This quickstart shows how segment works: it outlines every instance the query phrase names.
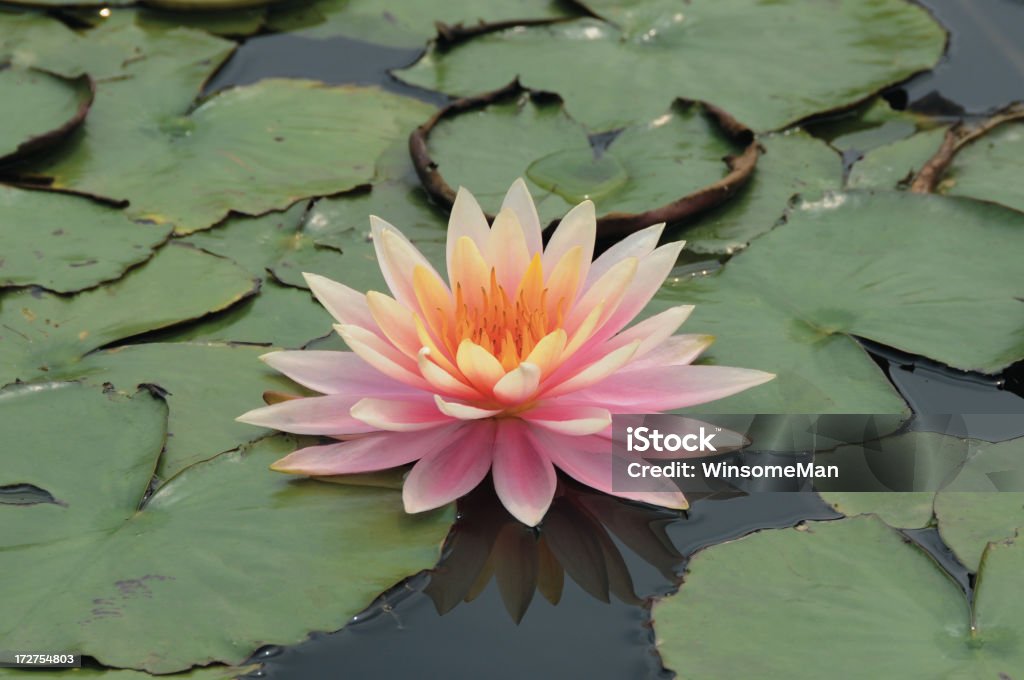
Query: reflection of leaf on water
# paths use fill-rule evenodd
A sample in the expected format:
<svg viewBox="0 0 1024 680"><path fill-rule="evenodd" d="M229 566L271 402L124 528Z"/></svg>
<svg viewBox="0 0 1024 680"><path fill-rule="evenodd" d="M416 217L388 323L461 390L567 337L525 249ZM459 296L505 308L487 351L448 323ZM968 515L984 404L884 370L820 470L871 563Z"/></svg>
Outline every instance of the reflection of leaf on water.
<svg viewBox="0 0 1024 680"><path fill-rule="evenodd" d="M678 517L675 513L622 501L561 479L554 502L539 529L530 529L516 520L503 509L493 492L483 485L460 502L460 516L443 558L425 590L441 615L453 609L461 602L470 602L480 595L491 580L495 581L507 611L517 623L523 618L537 590L551 604L558 604L562 596L566 574L593 598L609 603L611 594L624 603L640 604L642 599L635 591L629 568L615 538L671 580L682 559L665 532L667 525Z"/></svg>

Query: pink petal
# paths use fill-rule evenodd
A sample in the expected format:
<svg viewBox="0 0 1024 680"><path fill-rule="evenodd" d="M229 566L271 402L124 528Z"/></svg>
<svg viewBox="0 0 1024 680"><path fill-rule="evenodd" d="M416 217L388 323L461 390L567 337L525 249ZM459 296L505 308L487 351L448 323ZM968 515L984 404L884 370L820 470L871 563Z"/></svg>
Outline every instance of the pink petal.
<svg viewBox="0 0 1024 680"><path fill-rule="evenodd" d="M365 295L343 284L319 275L310 273L303 273L303 276L315 297L339 323L357 325L377 333L377 325L369 310Z"/></svg>
<svg viewBox="0 0 1024 680"><path fill-rule="evenodd" d="M419 389L429 389L429 386L418 373L417 363L399 351L387 340L359 326L335 324L335 329L345 341L349 348L363 360L381 373L395 380Z"/></svg>
<svg viewBox="0 0 1024 680"><path fill-rule="evenodd" d="M694 305L681 305L667 309L622 331L609 340L608 345L613 348L621 346L638 339L643 340L635 355L634 361L645 355L672 335L685 321L693 311Z"/></svg>
<svg viewBox="0 0 1024 680"><path fill-rule="evenodd" d="M360 397L370 395L385 397L408 395L416 392L415 388L389 378L368 364L353 352L315 350L277 351L259 356L266 364L303 386L327 394L337 394Z"/></svg>
<svg viewBox="0 0 1024 680"><path fill-rule="evenodd" d="M410 513L421 512L442 506L469 492L483 480L491 466L496 424L493 420L482 420L465 425L454 434L449 444L420 459L412 469L406 479L403 488L403 498L405 510Z"/></svg>
<svg viewBox="0 0 1024 680"><path fill-rule="evenodd" d="M429 429L445 423L450 423L452 418L440 412L430 395L424 394L422 399L386 399L364 398L355 403L350 410L351 416L375 429L397 432L406 432Z"/></svg>
<svg viewBox="0 0 1024 680"><path fill-rule="evenodd" d="M574 207L562 218L551 237L542 255L542 262L545 273L553 271L558 262L576 245L582 248L580 279L586 281L593 255L596 233L596 218L594 204L587 200Z"/></svg>
<svg viewBox="0 0 1024 680"><path fill-rule="evenodd" d="M608 410L600 407L581 404L564 404L560 402L542 403L519 416L533 424L564 434L577 435L593 434L604 430L611 424L611 415Z"/></svg>
<svg viewBox="0 0 1024 680"><path fill-rule="evenodd" d="M422 266L447 289L446 285L431 264L413 244L393 226L377 217L371 215L371 231L378 262L386 282L398 302L409 309L416 309L418 304L413 285L413 275L417 266Z"/></svg>
<svg viewBox="0 0 1024 680"><path fill-rule="evenodd" d="M620 330L642 311L665 282L676 262L685 242L674 242L661 247L640 261L636 275L632 279L619 304L601 330L595 336L598 341L609 338Z"/></svg>
<svg viewBox="0 0 1024 680"><path fill-rule="evenodd" d="M618 263L581 295L567 317L565 328L571 333L575 332L596 307L603 306L602 316L597 320L596 329L603 328L621 302L631 286L631 282L639 275L638 271L639 261L634 258L627 258Z"/></svg>
<svg viewBox="0 0 1024 680"><path fill-rule="evenodd" d="M662 223L651 226L633 234L617 242L601 254L592 264L584 286L588 288L609 270L625 258L632 257L643 259L654 251L666 224Z"/></svg>
<svg viewBox="0 0 1024 680"><path fill-rule="evenodd" d="M252 410L240 416L235 420L253 425L299 434L324 435L337 435L366 433L378 429L350 416L350 409L359 398L348 395L326 395L328 396L310 397L290 400Z"/></svg>
<svg viewBox="0 0 1024 680"><path fill-rule="evenodd" d="M547 457L540 454L526 435L527 426L522 420L505 418L498 421L493 453L492 476L496 492L503 505L519 521L529 526L536 526L545 515L554 497L557 479L553 465Z"/></svg>
<svg viewBox="0 0 1024 680"><path fill-rule="evenodd" d="M438 395L434 395L435 405L440 412L452 418L460 420L477 420L494 416L501 412L501 410L484 409L456 402L447 401Z"/></svg>
<svg viewBox="0 0 1024 680"><path fill-rule="evenodd" d="M621 491L613 489L612 443L610 439L596 435L581 437L566 436L532 427L528 435L540 454L550 459L554 464L579 482L603 492L620 497L669 508L686 509L688 504L682 492L667 478L651 478L650 483L655 491Z"/></svg>
<svg viewBox="0 0 1024 680"><path fill-rule="evenodd" d="M270 468L280 472L311 475L328 475L353 474L381 470L404 465L436 451L449 441L457 426L442 426L431 430L405 433L390 432L369 434L360 438L325 445L302 448L275 462Z"/></svg>
<svg viewBox="0 0 1024 680"><path fill-rule="evenodd" d="M687 407L720 399L761 384L775 378L774 374L752 369L707 365L676 365L672 366L658 366L621 371L588 388L575 392L571 395L572 403L600 405L616 413L651 413Z"/></svg>
<svg viewBox="0 0 1024 680"><path fill-rule="evenodd" d="M714 342L714 336L698 334L685 334L672 336L663 341L640 358L635 355L633 359L622 371L629 371L660 366L681 365L690 364L706 349Z"/></svg>
<svg viewBox="0 0 1024 680"><path fill-rule="evenodd" d="M391 297L375 291L369 291L366 296L367 303L371 313L377 325L389 341L400 351L410 357L416 357L422 345L418 336L413 314Z"/></svg>
<svg viewBox="0 0 1024 680"><path fill-rule="evenodd" d="M430 386L442 394L462 399L480 399L483 395L477 390L467 385L455 377L445 369L435 363L431 358L434 353L429 349L425 347L420 350L418 358L418 363L421 374Z"/></svg>
<svg viewBox="0 0 1024 680"><path fill-rule="evenodd" d="M640 339L629 344L614 350L601 357L575 374L568 377L563 376L561 371L557 371L552 377L550 383L552 387L546 389L543 395L547 399L571 393L602 381L626 365L632 358L640 344Z"/></svg>
<svg viewBox="0 0 1024 680"><path fill-rule="evenodd" d="M508 404L519 404L533 396L538 391L541 375L541 371L539 367L528 362L521 362L519 366L508 373L494 385L494 395L502 402Z"/></svg>
<svg viewBox="0 0 1024 680"><path fill-rule="evenodd" d="M489 236L486 248L483 252L487 261L494 268L498 282L510 297L513 296L530 263L530 257L522 228L514 212L508 209L502 209L495 218Z"/></svg>
<svg viewBox="0 0 1024 680"><path fill-rule="evenodd" d="M446 264L450 274L453 270L453 257L456 244L461 237L469 237L475 244L482 253L486 245L489 233L489 226L485 216L474 196L465 188L459 187L451 212L448 224Z"/></svg>
<svg viewBox="0 0 1024 680"><path fill-rule="evenodd" d="M509 189L505 196L500 210L511 210L516 216L523 232L527 249L530 256L542 251L542 237L540 221L534 202L526 185L522 178L517 178Z"/></svg>

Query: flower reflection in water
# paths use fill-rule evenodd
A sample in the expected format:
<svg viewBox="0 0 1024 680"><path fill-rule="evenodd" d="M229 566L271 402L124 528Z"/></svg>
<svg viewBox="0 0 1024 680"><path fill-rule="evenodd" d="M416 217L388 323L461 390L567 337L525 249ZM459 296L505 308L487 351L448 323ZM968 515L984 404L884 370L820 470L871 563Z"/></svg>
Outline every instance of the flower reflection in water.
<svg viewBox="0 0 1024 680"><path fill-rule="evenodd" d="M471 602L482 593L493 577L509 615L518 623L526 613L537 591L553 605L561 601L566 575L591 596L606 603L613 596L627 604L641 604L644 600L637 595L627 562L619 548L618 541L655 568L670 582L677 581L676 573L683 560L666 533L667 526L681 517L679 512L624 501L587 488L560 477L554 501L542 524L537 529L525 526L506 511L491 490L484 485L460 501L460 518L446 546L445 554L425 590L441 615L463 602Z"/></svg>

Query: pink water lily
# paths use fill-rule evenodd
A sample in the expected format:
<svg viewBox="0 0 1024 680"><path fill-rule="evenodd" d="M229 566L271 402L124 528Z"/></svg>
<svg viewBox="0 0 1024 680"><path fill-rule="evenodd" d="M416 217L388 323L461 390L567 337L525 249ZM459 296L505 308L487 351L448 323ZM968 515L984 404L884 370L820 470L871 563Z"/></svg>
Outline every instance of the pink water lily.
<svg viewBox="0 0 1024 680"><path fill-rule="evenodd" d="M340 441L301 449L276 462L272 469L295 474L332 475L367 472L414 463L403 484L405 510L414 513L443 506L475 488L490 472L498 497L513 516L531 527L540 522L551 503L556 487L556 467L583 483L602 491L666 507L687 508L685 496L668 483L659 491L619 493L612 488L611 414L660 412L720 399L767 381L774 375L751 369L691 364L713 339L706 335L673 335L693 309L688 305L674 307L626 328L662 285L683 247L682 241L656 247L664 225L652 226L616 243L592 262L596 229L594 205L587 200L566 213L544 248L538 214L523 180L514 182L491 226L471 193L460 188L452 210L447 237L447 282L397 228L378 218L370 217L375 251L391 296L375 291L364 294L319 275L305 274L312 292L339 323L334 327L352 351L279 351L261 357L268 365L323 396L290 400L247 412L240 421L293 433L330 436Z"/></svg>

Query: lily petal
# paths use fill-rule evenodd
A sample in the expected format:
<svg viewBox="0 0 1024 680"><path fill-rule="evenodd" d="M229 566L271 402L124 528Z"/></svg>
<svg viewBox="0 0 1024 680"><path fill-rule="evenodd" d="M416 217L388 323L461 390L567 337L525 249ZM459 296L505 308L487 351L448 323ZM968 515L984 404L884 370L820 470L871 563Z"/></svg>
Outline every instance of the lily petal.
<svg viewBox="0 0 1024 680"><path fill-rule="evenodd" d="M463 187L459 187L452 208L448 224L448 230L446 254L446 260L448 271L453 272L453 258L456 245L460 238L467 237L475 243L478 249L483 250L488 239L489 227L484 213L473 195Z"/></svg>
<svg viewBox="0 0 1024 680"><path fill-rule="evenodd" d="M588 288L614 266L624 259L631 257L642 259L652 253L656 247L665 227L664 223L648 227L629 236L612 245L592 263L583 289Z"/></svg>
<svg viewBox="0 0 1024 680"><path fill-rule="evenodd" d="M438 395L434 395L435 405L440 412L452 418L460 420L477 420L494 416L500 413L501 409L484 409L456 402L447 401Z"/></svg>
<svg viewBox="0 0 1024 680"><path fill-rule="evenodd" d="M557 478L554 467L549 459L538 452L526 435L527 425L518 419L504 419L498 422L493 454L492 473L495 490L503 505L519 521L529 526L536 526L545 515L552 502L556 488Z"/></svg>
<svg viewBox="0 0 1024 680"><path fill-rule="evenodd" d="M319 275L303 272L303 276L312 293L324 307L339 323L357 325L377 333L377 326L369 309L365 295L343 284Z"/></svg>
<svg viewBox="0 0 1024 680"><path fill-rule="evenodd" d="M509 372L494 385L493 391L495 396L501 401L508 404L522 403L534 395L538 391L541 375L541 369L533 364L526 362L521 362L518 367Z"/></svg>
<svg viewBox="0 0 1024 680"><path fill-rule="evenodd" d="M592 201L586 200L571 209L562 219L551 236L543 254L542 262L545 271L553 271L560 260L573 248L577 246L581 248L580 280L587 280L593 254L596 237L596 218L595 207Z"/></svg>
<svg viewBox="0 0 1024 680"><path fill-rule="evenodd" d="M505 196L500 210L510 210L515 214L522 229L528 253L531 256L542 251L542 238L540 220L534 202L523 178L517 178L509 189Z"/></svg>
<svg viewBox="0 0 1024 680"><path fill-rule="evenodd" d="M371 434L352 440L302 448L273 463L270 468L280 472L318 476L362 473L393 468L404 465L436 451L445 446L458 426L440 426L424 432L388 432Z"/></svg>
<svg viewBox="0 0 1024 680"><path fill-rule="evenodd" d="M348 395L327 395L288 400L252 410L236 418L240 422L297 434L328 435L362 434L378 429L352 417L350 413L351 407L359 398Z"/></svg>
<svg viewBox="0 0 1024 680"><path fill-rule="evenodd" d="M483 480L491 466L496 424L491 420L483 420L465 425L457 432L450 444L420 459L412 469L406 479L403 488L403 499L405 510L410 513L422 512L442 506L469 492Z"/></svg>
<svg viewBox="0 0 1024 680"><path fill-rule="evenodd" d="M408 395L416 392L415 388L390 378L368 364L353 352L317 350L277 351L259 356L266 364L307 388L323 393L353 396L371 394L383 397Z"/></svg>
<svg viewBox="0 0 1024 680"><path fill-rule="evenodd" d="M375 429L396 432L408 432L429 429L451 422L452 418L439 410L430 395L424 394L422 399L388 399L364 398L355 403L350 410L351 416Z"/></svg>
<svg viewBox="0 0 1024 680"><path fill-rule="evenodd" d="M521 414L521 418L528 421L532 424L564 434L575 435L586 435L601 432L608 428L611 423L611 414L607 409L583 404L565 404L558 402L551 402L545 404L541 404Z"/></svg>

